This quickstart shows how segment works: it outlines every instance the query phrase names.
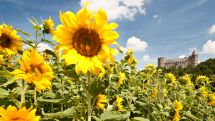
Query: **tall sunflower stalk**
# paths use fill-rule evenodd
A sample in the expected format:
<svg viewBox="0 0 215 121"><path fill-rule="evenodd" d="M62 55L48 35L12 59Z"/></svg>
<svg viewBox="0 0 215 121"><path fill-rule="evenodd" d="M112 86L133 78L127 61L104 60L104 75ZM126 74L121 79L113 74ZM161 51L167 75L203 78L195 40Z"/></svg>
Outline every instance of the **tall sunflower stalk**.
<svg viewBox="0 0 215 121"><path fill-rule="evenodd" d="M85 86L89 86L92 82L90 75L92 74L98 76L100 73L105 71L103 65L105 65L107 61L114 62L113 55L117 54L114 49L109 46L112 44L116 44L116 40L119 36L117 32L113 30L119 26L115 23L108 23L107 16L104 10L99 9L97 13L87 10L87 3L84 7L75 14L70 11L64 12L60 12L60 19L62 24L58 25L53 33L53 40L57 41L59 49L64 51L62 55L62 59L65 60L66 65L76 64L75 70L78 75L83 74L88 76L88 78ZM88 121L91 121L92 107L92 94L87 90L86 90L88 114Z"/></svg>
<svg viewBox="0 0 215 121"><path fill-rule="evenodd" d="M92 106L91 103L92 97L89 91L86 90L87 100L87 104L88 114L88 118L87 116L88 121L91 121L92 110ZM88 85L92 84L91 83L91 75L92 74L88 73L88 78L87 82L88 80Z"/></svg>

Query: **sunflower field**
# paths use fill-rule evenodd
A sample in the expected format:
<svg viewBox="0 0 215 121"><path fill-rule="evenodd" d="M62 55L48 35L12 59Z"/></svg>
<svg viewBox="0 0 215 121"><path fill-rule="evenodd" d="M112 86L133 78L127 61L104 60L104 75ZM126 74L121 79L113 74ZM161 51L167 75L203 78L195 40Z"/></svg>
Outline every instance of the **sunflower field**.
<svg viewBox="0 0 215 121"><path fill-rule="evenodd" d="M109 23L105 10L99 9L97 12L86 10L87 4L75 14L72 11L60 12L59 17L61 24L55 26L51 16L46 20L39 21L35 18L29 19L35 34L33 35L18 29L14 29L11 24L0 24L0 121L180 121L215 121L215 93L211 88L210 83L213 81L203 75L199 75L195 80L191 80L193 74L187 74L181 77L177 77L171 73L165 73L154 65L150 64L141 70L137 69L136 64L138 63L133 54L132 50L128 49L127 52L123 52L117 42L119 35L115 30L118 26L117 23ZM38 49L39 43L46 43L52 46L54 50L46 50L41 53ZM120 54L124 57L119 61L114 60L115 54ZM47 35L52 37L52 40L47 39Z"/></svg>

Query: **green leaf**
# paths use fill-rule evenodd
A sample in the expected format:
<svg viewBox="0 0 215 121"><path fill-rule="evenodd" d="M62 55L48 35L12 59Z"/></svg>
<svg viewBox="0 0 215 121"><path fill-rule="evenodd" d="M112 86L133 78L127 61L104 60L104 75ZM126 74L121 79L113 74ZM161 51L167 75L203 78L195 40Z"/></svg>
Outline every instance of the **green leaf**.
<svg viewBox="0 0 215 121"><path fill-rule="evenodd" d="M135 117L130 121L149 121L151 120L141 117Z"/></svg>
<svg viewBox="0 0 215 121"><path fill-rule="evenodd" d="M28 33L20 29L16 29L16 30L26 36L30 37L32 36Z"/></svg>
<svg viewBox="0 0 215 121"><path fill-rule="evenodd" d="M38 101L41 102L54 103L60 103L64 101L64 99L48 99L38 98Z"/></svg>
<svg viewBox="0 0 215 121"><path fill-rule="evenodd" d="M50 90L49 90L45 92L44 95L46 98L55 98L57 96Z"/></svg>
<svg viewBox="0 0 215 121"><path fill-rule="evenodd" d="M95 116L92 116L92 120L93 119L96 121L103 121L101 119Z"/></svg>
<svg viewBox="0 0 215 121"><path fill-rule="evenodd" d="M163 106L161 104L157 104L160 109L163 109Z"/></svg>
<svg viewBox="0 0 215 121"><path fill-rule="evenodd" d="M31 19L27 18L30 23L34 26L38 25L33 21Z"/></svg>
<svg viewBox="0 0 215 121"><path fill-rule="evenodd" d="M93 97L95 97L100 93L102 92L108 87L109 81L105 80L101 81L93 81L88 88L89 91L92 96L93 94Z"/></svg>
<svg viewBox="0 0 215 121"><path fill-rule="evenodd" d="M42 112L42 113L45 117L45 119L54 119L67 118L65 117L70 118L77 117L78 111L79 110L75 107L70 107L72 108L69 108L63 111L54 113L46 113Z"/></svg>
<svg viewBox="0 0 215 121"><path fill-rule="evenodd" d="M101 119L104 121L122 121L128 119L130 115L130 112L122 113L115 111L111 111L109 112L105 112L102 114L101 115Z"/></svg>
<svg viewBox="0 0 215 121"><path fill-rule="evenodd" d="M43 52L47 54L51 55L55 57L57 57L55 53L52 51L47 49L46 48Z"/></svg>
<svg viewBox="0 0 215 121"><path fill-rule="evenodd" d="M13 76L12 75L8 70L0 70L0 75L3 77L9 78Z"/></svg>
<svg viewBox="0 0 215 121"><path fill-rule="evenodd" d="M0 88L0 98L3 98L9 95L9 92L7 90Z"/></svg>
<svg viewBox="0 0 215 121"><path fill-rule="evenodd" d="M13 79L9 79L7 82L0 86L8 87L7 86L15 82L15 80Z"/></svg>
<svg viewBox="0 0 215 121"><path fill-rule="evenodd" d="M36 30L40 30L40 27L36 25L37 26L33 26L34 29ZM37 34L37 36L38 36L38 35Z"/></svg>
<svg viewBox="0 0 215 121"><path fill-rule="evenodd" d="M39 103L40 102L53 103L57 104L57 103L61 104L60 103L62 104L66 102L70 99L72 98L69 96L67 96L63 99L50 99L38 98Z"/></svg>
<svg viewBox="0 0 215 121"><path fill-rule="evenodd" d="M29 40L23 40L24 43L32 47L35 47L31 44L33 44L33 42Z"/></svg>
<svg viewBox="0 0 215 121"><path fill-rule="evenodd" d="M63 73L66 75L75 79L78 79L79 77L76 72L75 69L75 65L68 65L70 66L66 66L64 69Z"/></svg>
<svg viewBox="0 0 215 121"><path fill-rule="evenodd" d="M193 115L192 114L190 111L186 111L183 113L186 117L196 120L198 120L198 118Z"/></svg>
<svg viewBox="0 0 215 121"><path fill-rule="evenodd" d="M34 21L38 26L39 22L35 17L32 17Z"/></svg>
<svg viewBox="0 0 215 121"><path fill-rule="evenodd" d="M55 44L49 40L42 38L41 41L42 42L50 44L54 46L55 46Z"/></svg>
<svg viewBox="0 0 215 121"><path fill-rule="evenodd" d="M169 112L162 112L164 115L168 117L169 116Z"/></svg>

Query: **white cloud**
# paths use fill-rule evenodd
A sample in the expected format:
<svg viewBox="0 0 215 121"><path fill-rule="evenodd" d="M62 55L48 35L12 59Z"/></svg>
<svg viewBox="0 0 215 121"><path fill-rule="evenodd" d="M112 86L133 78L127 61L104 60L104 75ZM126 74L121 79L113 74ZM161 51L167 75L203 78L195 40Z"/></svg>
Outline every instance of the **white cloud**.
<svg viewBox="0 0 215 121"><path fill-rule="evenodd" d="M135 37L136 36L133 36L128 39L126 44L127 48L129 48L133 50L134 51L143 51L148 47L148 43L140 39Z"/></svg>
<svg viewBox="0 0 215 121"><path fill-rule="evenodd" d="M153 64L157 65L157 59L153 58L146 54L146 55L143 56L142 61L143 59L143 64L144 66L148 64Z"/></svg>
<svg viewBox="0 0 215 121"><path fill-rule="evenodd" d="M200 5L201 5L207 2L209 0L197 0L197 4Z"/></svg>
<svg viewBox="0 0 215 121"><path fill-rule="evenodd" d="M161 23L162 21L161 17L157 14L156 13L153 17L154 20L157 20L158 23Z"/></svg>
<svg viewBox="0 0 215 121"><path fill-rule="evenodd" d="M83 6L86 2L90 2L89 6L88 4L88 9L92 10L96 10L96 11L100 8L104 9L107 13L108 17L110 20L120 19L125 19L134 20L134 16L138 13L143 14L145 14L145 9L143 8L145 4L145 0L81 0L80 5Z"/></svg>
<svg viewBox="0 0 215 121"><path fill-rule="evenodd" d="M144 55L143 58L143 62L148 62L150 60L150 56L148 55Z"/></svg>
<svg viewBox="0 0 215 121"><path fill-rule="evenodd" d="M38 48L37 48L39 52L41 52L47 49L52 50L54 50L47 44L43 43L39 43L38 46Z"/></svg>
<svg viewBox="0 0 215 121"><path fill-rule="evenodd" d="M155 19L157 19L159 17L156 13L153 17Z"/></svg>
<svg viewBox="0 0 215 121"><path fill-rule="evenodd" d="M203 48L202 53L207 54L214 54L215 56L215 41L211 40L208 40L203 46Z"/></svg>
<svg viewBox="0 0 215 121"><path fill-rule="evenodd" d="M213 24L209 30L210 35L211 34L215 34L215 25L214 26Z"/></svg>
<svg viewBox="0 0 215 121"><path fill-rule="evenodd" d="M183 55L180 55L179 58L185 58L187 56Z"/></svg>

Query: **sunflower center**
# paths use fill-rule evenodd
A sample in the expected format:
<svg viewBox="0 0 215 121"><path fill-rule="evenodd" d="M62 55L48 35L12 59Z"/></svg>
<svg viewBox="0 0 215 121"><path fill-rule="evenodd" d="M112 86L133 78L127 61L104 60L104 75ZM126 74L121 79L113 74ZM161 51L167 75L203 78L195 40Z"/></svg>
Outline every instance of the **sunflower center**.
<svg viewBox="0 0 215 121"><path fill-rule="evenodd" d="M13 121L15 121L24 120L22 119L18 116L13 117L10 119Z"/></svg>
<svg viewBox="0 0 215 121"><path fill-rule="evenodd" d="M97 55L101 48L101 39L99 37L98 33L97 33L93 30L84 28L80 28L82 29L77 30L74 35L73 38L73 46L78 53L84 56L88 57L92 57L96 55Z"/></svg>
<svg viewBox="0 0 215 121"><path fill-rule="evenodd" d="M30 64L30 69L29 69L25 72L29 73L27 72L32 73L39 73L37 72L42 73L42 71L39 66L31 65Z"/></svg>
<svg viewBox="0 0 215 121"><path fill-rule="evenodd" d="M2 34L0 37L0 45L3 47L9 47L11 43L11 39L7 36L9 35Z"/></svg>

